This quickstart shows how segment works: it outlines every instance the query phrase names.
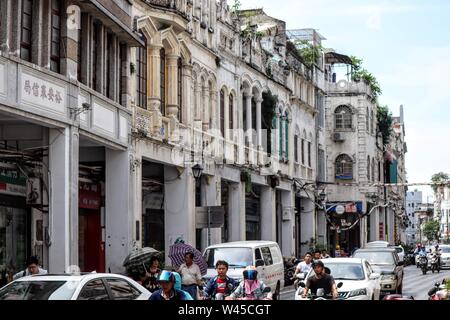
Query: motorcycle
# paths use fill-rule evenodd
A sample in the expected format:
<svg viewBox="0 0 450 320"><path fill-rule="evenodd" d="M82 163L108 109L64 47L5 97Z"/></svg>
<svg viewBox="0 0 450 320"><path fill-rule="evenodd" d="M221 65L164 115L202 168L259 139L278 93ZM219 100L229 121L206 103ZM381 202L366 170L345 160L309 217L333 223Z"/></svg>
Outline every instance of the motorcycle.
<svg viewBox="0 0 450 320"><path fill-rule="evenodd" d="M346 300L343 298L339 297L335 299L333 297L331 294L325 294L325 292L323 288L318 288L315 295L311 293L305 298L302 297L300 300ZM341 282L337 284L337 289L340 289L343 285L343 283ZM306 286L304 282L301 282L299 286L304 289Z"/></svg>
<svg viewBox="0 0 450 320"><path fill-rule="evenodd" d="M439 255L435 253L434 252L431 258L431 269L432 273L436 273L434 272L438 271L436 272L440 273L440 266L439 259Z"/></svg>
<svg viewBox="0 0 450 320"><path fill-rule="evenodd" d="M285 263L285 286L289 286L293 284L294 284L295 277L294 277L297 265L300 263L300 260L296 259L294 260L287 260Z"/></svg>
<svg viewBox="0 0 450 320"><path fill-rule="evenodd" d="M294 283L295 290L297 290L299 286L299 283L305 280L306 276L306 273L299 273L293 277L292 280Z"/></svg>
<svg viewBox="0 0 450 320"><path fill-rule="evenodd" d="M426 256L421 256L419 259L419 267L421 268L423 275L427 275L426 274L428 270L428 260Z"/></svg>
<svg viewBox="0 0 450 320"><path fill-rule="evenodd" d="M447 290L446 280L444 279L445 280L441 283L436 283L433 288L428 291L429 300L439 301L442 300L446 300L450 297L449 292L448 288Z"/></svg>
<svg viewBox="0 0 450 320"><path fill-rule="evenodd" d="M263 292L264 293L266 294L264 298L262 299L258 299L254 297L247 296L239 298L234 299L240 301L247 301L264 300L273 300L271 295L271 291L270 287L266 287Z"/></svg>

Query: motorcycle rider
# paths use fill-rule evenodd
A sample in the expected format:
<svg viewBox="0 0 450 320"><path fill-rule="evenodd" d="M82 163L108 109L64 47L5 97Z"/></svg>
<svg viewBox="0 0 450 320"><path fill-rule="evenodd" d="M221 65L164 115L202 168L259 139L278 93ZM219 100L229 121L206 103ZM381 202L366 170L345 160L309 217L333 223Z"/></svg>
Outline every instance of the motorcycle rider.
<svg viewBox="0 0 450 320"><path fill-rule="evenodd" d="M295 272L294 277L299 273L307 273L311 270L312 266L312 256L311 252L307 252L304 258L304 261L298 264Z"/></svg>
<svg viewBox="0 0 450 320"><path fill-rule="evenodd" d="M258 280L258 273L256 267L252 266L248 266L243 272L243 276L244 278L234 292L232 292L230 296L225 298L225 300L234 300L238 299L255 300L263 300L265 295L264 290L266 289L266 285L260 280ZM267 299L272 300L272 294L268 292Z"/></svg>
<svg viewBox="0 0 450 320"><path fill-rule="evenodd" d="M432 256L435 255L436 255L436 256L438 260L438 265L440 268L441 264L441 250L438 244L436 244L432 252Z"/></svg>
<svg viewBox="0 0 450 320"><path fill-rule="evenodd" d="M229 268L229 264L225 261L218 261L216 264L216 270L218 275L210 280L206 286L203 299L207 299L216 298L219 294L223 297L229 296L234 290L238 284L235 280L227 276L227 273Z"/></svg>
<svg viewBox="0 0 450 320"><path fill-rule="evenodd" d="M316 295L318 289L323 289L326 296L332 294L333 299L336 299L338 296L337 286L333 277L325 272L325 267L322 261L317 261L314 266L314 274L310 277L307 280L302 297L307 298L310 289L312 294Z"/></svg>

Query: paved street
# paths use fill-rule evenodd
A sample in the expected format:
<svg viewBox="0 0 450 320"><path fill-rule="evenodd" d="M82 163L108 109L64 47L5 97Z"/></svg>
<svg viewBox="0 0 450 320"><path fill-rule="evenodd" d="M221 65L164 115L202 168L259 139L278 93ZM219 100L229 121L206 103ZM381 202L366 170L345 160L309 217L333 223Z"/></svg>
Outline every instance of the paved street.
<svg viewBox="0 0 450 320"><path fill-rule="evenodd" d="M405 270L403 293L404 295L413 296L417 300L428 300L428 292L433 286L437 282L441 282L445 278L450 278L450 269L447 269L438 274L432 274L430 270L426 275L422 275L422 271L414 266L407 266ZM281 300L293 300L295 291L293 286L285 288L281 295Z"/></svg>

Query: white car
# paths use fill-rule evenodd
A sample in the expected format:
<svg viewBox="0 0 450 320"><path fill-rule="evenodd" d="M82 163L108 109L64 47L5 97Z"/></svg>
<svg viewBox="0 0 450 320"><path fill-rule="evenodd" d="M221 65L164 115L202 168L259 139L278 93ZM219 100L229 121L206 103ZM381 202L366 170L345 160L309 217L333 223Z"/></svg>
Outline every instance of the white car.
<svg viewBox="0 0 450 320"><path fill-rule="evenodd" d="M394 248L396 249L399 259L399 260L404 262L405 252L403 247L401 246L395 246Z"/></svg>
<svg viewBox="0 0 450 320"><path fill-rule="evenodd" d="M101 274L91 273L84 275L39 275L24 277L14 281L0 289L0 300L148 300L152 294L149 291L131 279L124 276L113 274Z"/></svg>
<svg viewBox="0 0 450 320"><path fill-rule="evenodd" d="M334 278L336 284L343 283L342 287L338 289L339 297L346 300L380 300L380 279L381 275L373 272L372 268L367 260L355 258L336 258L334 259L327 259L321 260ZM295 294L295 300L304 300L301 296L303 293L303 288L300 286ZM314 270L310 270L306 278L307 279L314 274Z"/></svg>
<svg viewBox="0 0 450 320"><path fill-rule="evenodd" d="M450 245L440 245L441 259L441 267L444 268L450 268Z"/></svg>

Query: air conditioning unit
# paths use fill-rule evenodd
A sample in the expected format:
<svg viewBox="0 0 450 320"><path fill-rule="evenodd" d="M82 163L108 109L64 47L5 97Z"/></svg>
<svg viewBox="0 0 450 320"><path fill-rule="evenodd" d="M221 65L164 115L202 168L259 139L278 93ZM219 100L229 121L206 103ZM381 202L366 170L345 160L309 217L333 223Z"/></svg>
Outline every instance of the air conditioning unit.
<svg viewBox="0 0 450 320"><path fill-rule="evenodd" d="M334 133L334 141L337 142L344 142L345 140L345 138L343 134L341 133Z"/></svg>

